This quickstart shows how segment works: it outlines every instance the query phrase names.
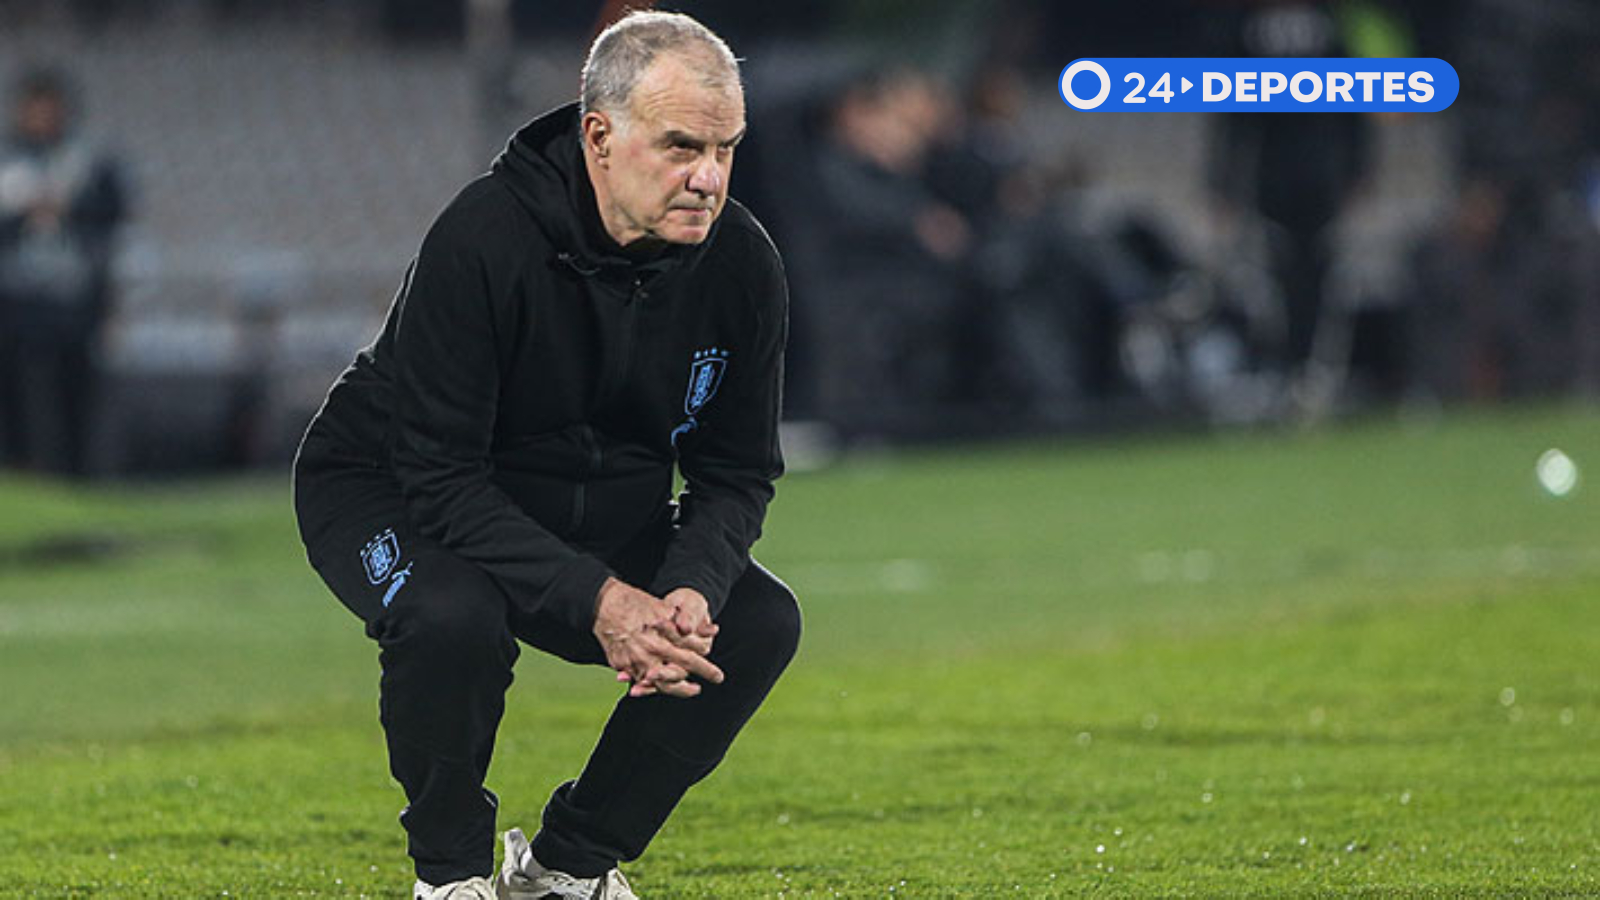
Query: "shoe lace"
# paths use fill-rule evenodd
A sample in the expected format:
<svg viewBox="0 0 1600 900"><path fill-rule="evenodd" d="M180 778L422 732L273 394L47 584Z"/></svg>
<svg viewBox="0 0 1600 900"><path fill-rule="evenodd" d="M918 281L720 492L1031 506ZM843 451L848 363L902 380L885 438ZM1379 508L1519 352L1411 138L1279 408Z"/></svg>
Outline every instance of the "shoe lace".
<svg viewBox="0 0 1600 900"><path fill-rule="evenodd" d="M638 900L637 895L632 891L631 886L626 879L618 869L612 869L601 879L599 889L594 896L599 900Z"/></svg>

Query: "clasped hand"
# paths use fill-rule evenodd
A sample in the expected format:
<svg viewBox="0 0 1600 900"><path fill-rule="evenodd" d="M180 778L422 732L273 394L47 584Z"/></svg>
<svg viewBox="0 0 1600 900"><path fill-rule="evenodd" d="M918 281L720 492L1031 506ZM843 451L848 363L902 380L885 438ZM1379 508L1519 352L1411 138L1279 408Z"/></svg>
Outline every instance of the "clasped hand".
<svg viewBox="0 0 1600 900"><path fill-rule="evenodd" d="M599 591L593 630L620 682L630 682L629 697L640 697L658 693L685 698L699 695L702 685L690 680L691 675L711 683L721 683L725 675L708 658L718 626L711 621L707 600L697 591L682 587L660 598L614 578L608 578Z"/></svg>

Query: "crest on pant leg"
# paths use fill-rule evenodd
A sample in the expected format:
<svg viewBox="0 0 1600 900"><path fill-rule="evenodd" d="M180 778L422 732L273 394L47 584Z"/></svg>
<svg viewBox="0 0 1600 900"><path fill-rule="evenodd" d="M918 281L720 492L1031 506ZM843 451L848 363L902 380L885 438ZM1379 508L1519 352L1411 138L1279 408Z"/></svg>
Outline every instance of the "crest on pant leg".
<svg viewBox="0 0 1600 900"><path fill-rule="evenodd" d="M361 557L367 577L373 585L381 584L393 573L400 560L400 548L396 537L391 529L387 529L369 541L361 552Z"/></svg>

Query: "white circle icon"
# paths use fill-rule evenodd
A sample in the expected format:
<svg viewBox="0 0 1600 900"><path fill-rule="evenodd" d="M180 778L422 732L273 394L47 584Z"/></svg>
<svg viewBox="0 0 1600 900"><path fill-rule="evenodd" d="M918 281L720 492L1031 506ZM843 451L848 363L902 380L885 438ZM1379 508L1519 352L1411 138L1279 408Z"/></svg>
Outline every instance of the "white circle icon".
<svg viewBox="0 0 1600 900"><path fill-rule="evenodd" d="M1063 72L1060 79L1060 90L1064 100L1071 106L1080 110L1091 110L1101 105L1109 95L1110 87L1110 79L1106 70L1099 64L1091 60L1079 60L1068 66ZM1079 73L1085 71L1094 72L1100 78L1100 90L1090 99L1082 99L1074 93L1072 87L1073 78Z"/></svg>

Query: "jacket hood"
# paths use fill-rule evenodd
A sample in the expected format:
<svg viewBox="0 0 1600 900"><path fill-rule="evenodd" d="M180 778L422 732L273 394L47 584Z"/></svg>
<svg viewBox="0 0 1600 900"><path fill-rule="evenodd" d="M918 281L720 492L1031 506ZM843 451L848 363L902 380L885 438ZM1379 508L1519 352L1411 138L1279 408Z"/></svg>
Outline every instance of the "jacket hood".
<svg viewBox="0 0 1600 900"><path fill-rule="evenodd" d="M583 272L614 266L664 271L698 259L715 238L720 217L705 240L697 245L674 245L645 263L628 255L604 230L584 160L579 135L578 104L574 102L545 113L514 133L505 150L494 161L491 173L501 178L516 199L537 222L564 262Z"/></svg>

